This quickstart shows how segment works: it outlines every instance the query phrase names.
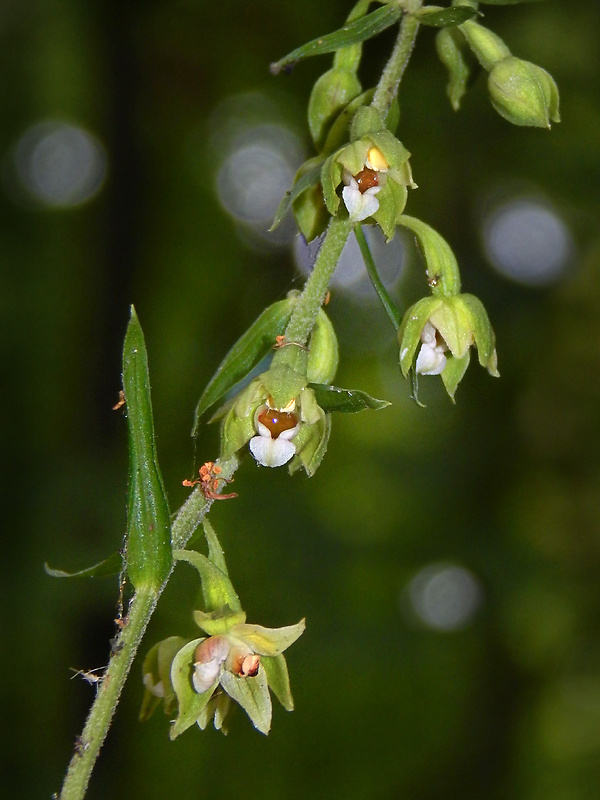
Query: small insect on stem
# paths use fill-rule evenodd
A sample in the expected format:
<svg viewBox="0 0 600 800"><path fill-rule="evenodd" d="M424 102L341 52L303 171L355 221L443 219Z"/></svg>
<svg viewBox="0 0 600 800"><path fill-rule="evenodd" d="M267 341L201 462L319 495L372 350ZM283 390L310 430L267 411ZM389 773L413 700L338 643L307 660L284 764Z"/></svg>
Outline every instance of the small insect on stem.
<svg viewBox="0 0 600 800"><path fill-rule="evenodd" d="M213 462L207 462L199 468L199 478L192 480L185 480L181 483L187 487L192 487L198 484L202 492L207 499L214 500L223 500L238 497L237 493L222 494L220 491L230 480L224 478L221 474L222 470L221 467Z"/></svg>
<svg viewBox="0 0 600 800"><path fill-rule="evenodd" d="M285 335L276 335L276 341L274 345L273 344L273 349L279 349L283 347L290 346L296 346L308 352L309 348L299 342L291 341L287 341Z"/></svg>

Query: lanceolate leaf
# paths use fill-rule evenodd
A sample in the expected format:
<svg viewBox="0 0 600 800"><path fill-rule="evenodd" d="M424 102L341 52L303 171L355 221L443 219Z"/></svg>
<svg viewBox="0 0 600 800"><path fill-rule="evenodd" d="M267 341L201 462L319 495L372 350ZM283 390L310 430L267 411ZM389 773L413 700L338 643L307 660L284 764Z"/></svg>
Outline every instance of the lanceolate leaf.
<svg viewBox="0 0 600 800"><path fill-rule="evenodd" d="M370 409L379 410L392 404L388 401L380 400L372 397L366 393L360 390L349 390L333 386L329 386L320 384L311 384L310 387L314 392L318 405L326 412L331 412L335 411L347 413L355 413L365 410Z"/></svg>
<svg viewBox="0 0 600 800"><path fill-rule="evenodd" d="M133 307L125 339L123 358L123 384L126 403L129 438L130 464L127 537L126 542L126 569L134 587L159 587L167 577L171 568L170 515L163 483L158 463L154 435L147 356L143 332Z"/></svg>
<svg viewBox="0 0 600 800"><path fill-rule="evenodd" d="M278 301L265 310L233 346L223 360L201 396L195 411L195 418L192 436L198 436L201 415L211 406L220 399L255 367L274 345L277 336L283 334L290 318L297 296L291 294L284 300Z"/></svg>
<svg viewBox="0 0 600 800"><path fill-rule="evenodd" d="M53 577L62 578L75 578L102 577L117 574L123 569L123 560L120 552L115 552L106 559L90 567L71 573L62 570L50 568L47 563L43 566L47 574Z"/></svg>
<svg viewBox="0 0 600 800"><path fill-rule="evenodd" d="M450 8L445 8L434 6L425 7L420 10L417 15L421 24L434 27L446 27L458 25L480 13L473 7L456 5Z"/></svg>
<svg viewBox="0 0 600 800"><path fill-rule="evenodd" d="M308 57L334 52L344 47L362 42L375 36L392 25L400 19L402 11L397 5L390 5L380 8L365 16L348 23L338 30L314 40L294 50L277 62L271 64L270 70L272 74L277 74L286 67Z"/></svg>

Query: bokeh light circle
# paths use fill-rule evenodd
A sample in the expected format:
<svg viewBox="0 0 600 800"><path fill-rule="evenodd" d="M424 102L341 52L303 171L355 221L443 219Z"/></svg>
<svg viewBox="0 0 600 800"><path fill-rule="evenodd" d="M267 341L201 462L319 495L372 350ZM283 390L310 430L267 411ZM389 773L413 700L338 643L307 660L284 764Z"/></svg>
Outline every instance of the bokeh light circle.
<svg viewBox="0 0 600 800"><path fill-rule="evenodd" d="M515 198L494 207L486 215L483 224L483 234L484 246L488 259L498 272L517 282L535 287L541 287L555 283L567 274L573 261L573 240L566 224L556 211L541 201L530 198Z"/></svg>
<svg viewBox="0 0 600 800"><path fill-rule="evenodd" d="M81 205L96 195L105 180L107 161L104 149L96 137L82 127L57 121L46 121L32 126L21 137L17 143L14 153L16 172L22 186L33 200L47 207L67 208Z"/></svg>
<svg viewBox="0 0 600 800"><path fill-rule="evenodd" d="M483 600L483 592L480 582L470 571L463 567L445 563L435 563L427 566L418 572L411 581L408 588L408 597L412 611L421 623L433 629L441 631L454 631L463 629L471 623Z"/></svg>

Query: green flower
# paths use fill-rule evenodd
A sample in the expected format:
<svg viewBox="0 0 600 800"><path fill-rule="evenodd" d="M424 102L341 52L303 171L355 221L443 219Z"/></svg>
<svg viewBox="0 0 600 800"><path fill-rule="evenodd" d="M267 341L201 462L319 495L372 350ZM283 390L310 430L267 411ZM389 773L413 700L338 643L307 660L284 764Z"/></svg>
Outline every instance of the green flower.
<svg viewBox="0 0 600 800"><path fill-rule="evenodd" d="M476 346L479 362L493 376L498 376L494 333L483 304L474 296L467 293L448 297L433 296L421 299L406 312L398 334L400 345L400 364L404 377L413 366L416 373L424 375L440 375L450 397L454 398L455 391L469 364L471 347Z"/></svg>

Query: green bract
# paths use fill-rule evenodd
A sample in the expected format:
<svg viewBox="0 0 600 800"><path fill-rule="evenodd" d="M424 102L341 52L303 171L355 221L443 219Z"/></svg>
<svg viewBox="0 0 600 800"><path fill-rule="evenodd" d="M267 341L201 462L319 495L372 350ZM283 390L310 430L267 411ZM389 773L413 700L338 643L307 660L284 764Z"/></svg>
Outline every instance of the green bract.
<svg viewBox="0 0 600 800"><path fill-rule="evenodd" d="M494 333L483 305L474 295L460 294L446 298L438 297L423 298L407 310L398 334L400 346L400 365L405 378L413 366L420 375L441 375L449 396L453 399L457 387L465 372L469 362L471 345L477 348L479 362L493 376L498 376Z"/></svg>

